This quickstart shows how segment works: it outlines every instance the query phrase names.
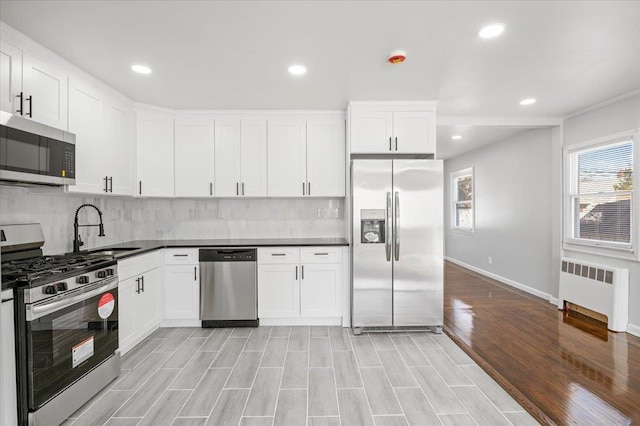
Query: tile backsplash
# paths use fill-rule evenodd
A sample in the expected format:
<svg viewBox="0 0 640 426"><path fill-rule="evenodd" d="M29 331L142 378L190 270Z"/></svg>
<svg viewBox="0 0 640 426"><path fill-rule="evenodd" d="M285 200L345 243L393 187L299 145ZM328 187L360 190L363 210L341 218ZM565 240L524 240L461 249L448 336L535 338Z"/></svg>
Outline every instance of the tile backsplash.
<svg viewBox="0 0 640 426"><path fill-rule="evenodd" d="M198 239L221 238L293 238L316 237L345 237L344 199L142 199L119 197L86 196L66 193L60 188L39 187L0 186L0 224L41 222L46 242L43 248L45 255L72 251L74 211L83 203L95 204L103 213L103 219L106 237L97 238L98 228L81 228L80 233L85 244L84 249L139 239ZM92 208L84 208L80 214L80 223L98 223L97 213Z"/></svg>

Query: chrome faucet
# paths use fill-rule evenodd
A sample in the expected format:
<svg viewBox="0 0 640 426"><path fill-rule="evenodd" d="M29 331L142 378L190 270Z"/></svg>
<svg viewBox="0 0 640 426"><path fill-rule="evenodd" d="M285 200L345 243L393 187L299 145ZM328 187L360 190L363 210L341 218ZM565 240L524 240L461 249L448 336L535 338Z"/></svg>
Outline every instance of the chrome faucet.
<svg viewBox="0 0 640 426"><path fill-rule="evenodd" d="M83 204L75 211L74 226L74 231L73 252L78 252L80 248L84 243L81 239L79 233L79 227L88 227L99 226L99 237L105 236L104 232L104 228L102 218L102 212L95 205L91 204ZM92 207L98 212L100 223L98 224L88 224L80 225L78 221L78 212L84 207Z"/></svg>

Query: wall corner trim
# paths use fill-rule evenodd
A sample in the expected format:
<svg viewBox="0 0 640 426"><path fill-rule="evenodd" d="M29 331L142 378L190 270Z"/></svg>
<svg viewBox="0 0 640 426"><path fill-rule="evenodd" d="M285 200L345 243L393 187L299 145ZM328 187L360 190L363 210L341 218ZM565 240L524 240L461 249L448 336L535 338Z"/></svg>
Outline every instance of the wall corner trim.
<svg viewBox="0 0 640 426"><path fill-rule="evenodd" d="M446 260L463 267L485 276L501 282L510 286L521 290L545 300L557 306L558 299L553 297L549 294L515 281L509 279L463 262L445 255L445 260Z"/></svg>
<svg viewBox="0 0 640 426"><path fill-rule="evenodd" d="M640 337L640 326L630 323L628 323L627 326L627 333Z"/></svg>

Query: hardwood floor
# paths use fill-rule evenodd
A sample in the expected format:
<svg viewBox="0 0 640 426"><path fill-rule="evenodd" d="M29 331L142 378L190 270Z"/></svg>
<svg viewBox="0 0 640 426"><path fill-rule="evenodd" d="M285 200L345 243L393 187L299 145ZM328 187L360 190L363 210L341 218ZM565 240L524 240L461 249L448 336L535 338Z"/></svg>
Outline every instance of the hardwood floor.
<svg viewBox="0 0 640 426"><path fill-rule="evenodd" d="M446 261L444 314L445 332L537 419L544 424L613 425L640 424L640 339L630 334L609 332L604 325L588 319L564 313L546 301L453 264Z"/></svg>

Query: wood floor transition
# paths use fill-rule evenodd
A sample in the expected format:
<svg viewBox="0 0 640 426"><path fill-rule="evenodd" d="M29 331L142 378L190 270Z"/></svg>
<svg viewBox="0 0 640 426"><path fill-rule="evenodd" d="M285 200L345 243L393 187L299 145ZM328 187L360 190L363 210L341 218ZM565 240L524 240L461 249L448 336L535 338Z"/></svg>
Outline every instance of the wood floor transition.
<svg viewBox="0 0 640 426"><path fill-rule="evenodd" d="M444 314L445 332L538 420L543 424L614 425L627 425L640 424L640 338L626 333L609 332L604 325L588 318L564 313L544 300L446 261Z"/></svg>

